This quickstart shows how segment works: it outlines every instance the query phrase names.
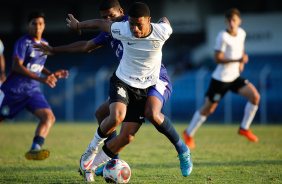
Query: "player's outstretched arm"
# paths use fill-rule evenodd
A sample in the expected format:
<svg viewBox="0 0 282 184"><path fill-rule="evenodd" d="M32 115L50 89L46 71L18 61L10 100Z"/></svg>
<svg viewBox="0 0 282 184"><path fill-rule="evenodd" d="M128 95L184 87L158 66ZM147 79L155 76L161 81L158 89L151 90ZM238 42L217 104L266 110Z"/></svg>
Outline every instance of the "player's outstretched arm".
<svg viewBox="0 0 282 184"><path fill-rule="evenodd" d="M88 20L80 22L76 19L74 18L72 14L68 14L69 18L66 19L67 23L68 23L67 26L76 31L80 32L81 29L99 29L103 31L109 32L110 34L110 29L112 22L106 21L108 20L96 19Z"/></svg>
<svg viewBox="0 0 282 184"><path fill-rule="evenodd" d="M40 43L42 44L33 44L33 48L37 51L43 52L43 54L39 56L41 57L47 55L52 55L66 53L86 53L101 47L100 45L96 45L93 41L94 40L91 40L87 41L81 41L75 42L71 44L59 46L57 47L52 47L42 42Z"/></svg>
<svg viewBox="0 0 282 184"><path fill-rule="evenodd" d="M32 79L35 80L40 81L38 82L46 84L53 88L56 86L57 79L54 74L51 74L44 77L40 77L30 71L23 65L24 61L19 59L14 59L13 64L13 71L18 73L24 76Z"/></svg>

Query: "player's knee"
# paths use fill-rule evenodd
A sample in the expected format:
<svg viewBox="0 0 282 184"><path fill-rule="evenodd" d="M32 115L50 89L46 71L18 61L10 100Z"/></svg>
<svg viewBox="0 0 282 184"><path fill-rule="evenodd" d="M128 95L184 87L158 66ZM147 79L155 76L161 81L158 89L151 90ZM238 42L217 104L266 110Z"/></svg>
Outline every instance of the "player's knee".
<svg viewBox="0 0 282 184"><path fill-rule="evenodd" d="M116 125L114 126L118 126L125 118L125 115L121 114L118 114L114 115L110 115L110 121L114 123Z"/></svg>
<svg viewBox="0 0 282 184"><path fill-rule="evenodd" d="M145 116L150 122L155 123L153 122L158 122L160 118L159 113L158 111L155 111L151 109L146 109L145 112Z"/></svg>
<svg viewBox="0 0 282 184"><path fill-rule="evenodd" d="M260 101L260 97L261 98L259 93L255 93L254 95L254 99L252 103L255 105L258 105Z"/></svg>
<svg viewBox="0 0 282 184"><path fill-rule="evenodd" d="M121 139L123 143L123 145L126 145L130 143L134 140L134 136L129 134L122 134L121 137Z"/></svg>

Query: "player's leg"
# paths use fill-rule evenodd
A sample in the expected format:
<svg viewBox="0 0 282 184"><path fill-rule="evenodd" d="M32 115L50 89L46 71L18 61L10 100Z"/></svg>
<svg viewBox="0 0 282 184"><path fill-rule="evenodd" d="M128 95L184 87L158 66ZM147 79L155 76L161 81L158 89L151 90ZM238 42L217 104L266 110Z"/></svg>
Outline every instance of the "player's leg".
<svg viewBox="0 0 282 184"><path fill-rule="evenodd" d="M32 160L42 160L47 158L50 154L49 150L42 149L43 144L49 133L51 128L55 122L55 117L47 101L44 96L40 93L36 93L31 96L29 103L27 105L27 109L33 113L40 121L36 129L35 134L31 148L25 155L26 158Z"/></svg>
<svg viewBox="0 0 282 184"><path fill-rule="evenodd" d="M101 125L102 121L108 116L110 115L109 104L109 100L105 101L97 110L96 109L95 116L97 120L99 125ZM105 143L106 143L112 139L113 138L117 136L117 133L115 129L113 132L109 134L107 138L104 142ZM119 158L119 154L118 153L114 159L118 159Z"/></svg>
<svg viewBox="0 0 282 184"><path fill-rule="evenodd" d="M110 160L115 157L115 155L119 153L126 145L132 142L137 131L138 131L142 124L141 123L133 122L122 122L121 130L120 131L119 135L118 135L107 143L102 148L95 157L95 158L91 167L88 171L84 172L84 176L87 182L88 181L94 181L94 173L95 169L101 165L102 165Z"/></svg>
<svg viewBox="0 0 282 184"><path fill-rule="evenodd" d="M228 89L228 85L219 81L212 79L210 83L209 87L206 93L205 103L204 104L201 108L201 109L195 112L190 123L188 128L183 132L183 135L185 139L185 143L187 144L189 148L193 148L195 147L194 138L193 138L195 134L198 129L206 120L208 116L214 112L218 104L218 103L223 97L226 93Z"/></svg>
<svg viewBox="0 0 282 184"><path fill-rule="evenodd" d="M120 124L124 119L126 115L127 107L125 106L129 103L129 99L127 89L127 85L123 82L114 74L111 78L110 81L110 90L109 94L110 98L109 103L110 115L104 119L99 127L98 127L93 139L84 153L81 157L80 164L81 169L84 170L89 170L101 144L107 139L107 136L115 130L116 126Z"/></svg>
<svg viewBox="0 0 282 184"><path fill-rule="evenodd" d="M257 142L258 142L258 138L253 134L249 128L252 122L257 111L260 99L260 95L257 90L253 84L249 82L238 90L238 94L247 98L248 100L247 104L246 104L244 112L244 116L239 130L239 134L247 137L250 141Z"/></svg>

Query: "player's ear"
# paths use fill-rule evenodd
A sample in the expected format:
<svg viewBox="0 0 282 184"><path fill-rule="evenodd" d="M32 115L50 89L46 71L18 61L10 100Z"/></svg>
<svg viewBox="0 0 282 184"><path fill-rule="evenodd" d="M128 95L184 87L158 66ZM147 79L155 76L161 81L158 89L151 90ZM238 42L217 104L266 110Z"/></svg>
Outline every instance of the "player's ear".
<svg viewBox="0 0 282 184"><path fill-rule="evenodd" d="M119 10L120 15L123 15L124 13L123 9L121 7Z"/></svg>
<svg viewBox="0 0 282 184"><path fill-rule="evenodd" d="M151 17L148 17L148 23L150 23L151 19Z"/></svg>

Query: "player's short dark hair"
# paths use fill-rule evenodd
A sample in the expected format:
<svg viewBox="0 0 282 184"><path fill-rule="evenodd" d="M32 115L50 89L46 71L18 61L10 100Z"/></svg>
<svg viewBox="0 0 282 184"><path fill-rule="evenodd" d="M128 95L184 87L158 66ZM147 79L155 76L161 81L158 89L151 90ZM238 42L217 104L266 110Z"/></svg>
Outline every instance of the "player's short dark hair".
<svg viewBox="0 0 282 184"><path fill-rule="evenodd" d="M102 0L102 2L101 2L99 7L99 11L103 11L108 10L112 8L120 10L119 9L121 8L120 4L118 0Z"/></svg>
<svg viewBox="0 0 282 184"><path fill-rule="evenodd" d="M131 17L137 18L142 17L150 17L150 10L148 6L144 3L140 2L136 2L132 4L129 7L128 11L128 15Z"/></svg>
<svg viewBox="0 0 282 184"><path fill-rule="evenodd" d="M45 16L44 13L40 11L35 11L31 12L28 16L28 24L32 19L42 17L44 20Z"/></svg>
<svg viewBox="0 0 282 184"><path fill-rule="evenodd" d="M234 15L240 16L240 11L236 8L232 8L228 10L225 12L225 16L228 20L229 19Z"/></svg>

